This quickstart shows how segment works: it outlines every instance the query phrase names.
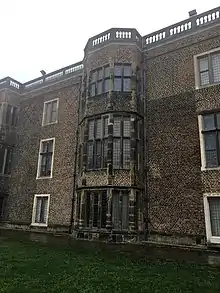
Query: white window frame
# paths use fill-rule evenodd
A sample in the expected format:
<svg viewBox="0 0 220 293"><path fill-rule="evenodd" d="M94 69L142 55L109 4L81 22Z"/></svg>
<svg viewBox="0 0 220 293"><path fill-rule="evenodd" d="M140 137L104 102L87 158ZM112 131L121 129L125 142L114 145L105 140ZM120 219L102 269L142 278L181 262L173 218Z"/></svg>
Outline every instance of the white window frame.
<svg viewBox="0 0 220 293"><path fill-rule="evenodd" d="M219 201L220 199L220 193L205 193L203 196L204 209L205 219L206 234L207 242L210 243L216 244L220 244L220 236L212 236L211 226L210 211L208 199L211 197L219 197Z"/></svg>
<svg viewBox="0 0 220 293"><path fill-rule="evenodd" d="M52 138L42 139L41 138L40 143L38 157L37 174L36 179L51 179L53 176L53 168L54 160L55 144L55 137ZM49 140L53 140L53 152L51 166L51 174L50 176L40 177L40 171L41 161L41 157L42 143L46 141L51 141Z"/></svg>
<svg viewBox="0 0 220 293"><path fill-rule="evenodd" d="M59 102L59 98L54 98L56 99L49 100L44 102L43 113L42 122L42 126L45 126L58 123L58 116ZM56 120L55 122L47 123L47 124L45 123L46 113L46 104L48 104L53 102L56 101L57 101L57 115Z"/></svg>
<svg viewBox="0 0 220 293"><path fill-rule="evenodd" d="M33 207L32 214L32 221L31 225L33 226L46 227L48 226L49 208L50 204L50 194L35 194L34 197ZM35 220L36 216L36 212L37 198L39 197L48 197L48 205L46 219L46 223L36 223Z"/></svg>
<svg viewBox="0 0 220 293"><path fill-rule="evenodd" d="M194 56L194 67L195 83L195 88L198 89L209 87L218 84L216 83L212 83L205 85L200 85L200 81L199 66L199 61L198 59L205 56L216 52L216 53L220 53L220 47L214 49L195 55Z"/></svg>
<svg viewBox="0 0 220 293"><path fill-rule="evenodd" d="M203 115L198 115L199 136L200 146L201 165L201 171L216 170L220 170L220 166L216 167L206 167L206 162L205 147L204 136L202 132L203 128Z"/></svg>

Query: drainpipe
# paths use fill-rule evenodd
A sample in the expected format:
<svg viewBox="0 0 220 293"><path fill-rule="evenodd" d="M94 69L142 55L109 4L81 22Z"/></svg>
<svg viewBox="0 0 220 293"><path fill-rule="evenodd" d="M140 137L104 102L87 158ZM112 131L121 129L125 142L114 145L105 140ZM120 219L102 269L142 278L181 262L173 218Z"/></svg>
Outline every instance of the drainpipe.
<svg viewBox="0 0 220 293"><path fill-rule="evenodd" d="M80 111L81 91L82 83L82 78L81 76L80 85L78 100L78 104L77 115L78 115L77 120L76 140L76 144L75 148L74 157L75 161L74 162L73 181L73 188L72 199L71 210L71 214L69 230L69 234L71 234L73 224L74 220L73 218L74 214L74 205L76 189L76 179L77 174L78 152L79 132Z"/></svg>

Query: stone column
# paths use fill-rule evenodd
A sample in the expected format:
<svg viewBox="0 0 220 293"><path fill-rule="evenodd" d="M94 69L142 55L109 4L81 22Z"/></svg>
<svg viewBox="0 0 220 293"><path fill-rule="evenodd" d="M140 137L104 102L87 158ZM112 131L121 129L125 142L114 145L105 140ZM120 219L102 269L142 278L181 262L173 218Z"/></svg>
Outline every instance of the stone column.
<svg viewBox="0 0 220 293"><path fill-rule="evenodd" d="M134 209L134 204L136 192L134 189L131 189L129 199L129 231L131 232L135 231L134 212L135 212Z"/></svg>
<svg viewBox="0 0 220 293"><path fill-rule="evenodd" d="M107 192L107 207L106 222L106 228L107 230L111 230L112 224L112 219L111 221L112 217L112 189L108 189Z"/></svg>
<svg viewBox="0 0 220 293"><path fill-rule="evenodd" d="M81 192L81 197L80 208L79 223L79 229L82 229L84 226L85 210L85 192L83 189Z"/></svg>

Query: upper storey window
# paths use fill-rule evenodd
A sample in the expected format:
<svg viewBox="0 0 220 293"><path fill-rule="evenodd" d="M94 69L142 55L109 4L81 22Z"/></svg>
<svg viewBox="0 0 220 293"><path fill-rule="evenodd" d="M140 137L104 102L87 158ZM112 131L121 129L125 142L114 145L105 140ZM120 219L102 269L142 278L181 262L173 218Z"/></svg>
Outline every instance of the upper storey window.
<svg viewBox="0 0 220 293"><path fill-rule="evenodd" d="M114 91L121 92L127 92L131 91L131 76L132 72L131 69L131 65L125 65L119 64L114 66Z"/></svg>
<svg viewBox="0 0 220 293"><path fill-rule="evenodd" d="M57 123L58 119L58 108L59 100L57 99L53 99L55 100L52 100L44 102L43 119L42 124L43 126L51 124Z"/></svg>
<svg viewBox="0 0 220 293"><path fill-rule="evenodd" d="M109 66L105 66L107 67L100 68L96 70L91 72L90 79L90 83L89 87L90 97L93 97L105 93L109 92L110 86L110 70ZM132 73L131 66L130 64L115 64L114 69L113 90L113 91L118 92L130 92L131 90L131 77Z"/></svg>
<svg viewBox="0 0 220 293"><path fill-rule="evenodd" d="M90 96L92 97L105 93L109 91L110 73L109 66L105 66L107 67L100 68L97 70L96 70L91 73L90 86Z"/></svg>
<svg viewBox="0 0 220 293"><path fill-rule="evenodd" d="M197 69L198 74L197 79L197 87L202 87L213 84L220 83L220 51L213 51L211 52L197 57L197 61L198 71Z"/></svg>

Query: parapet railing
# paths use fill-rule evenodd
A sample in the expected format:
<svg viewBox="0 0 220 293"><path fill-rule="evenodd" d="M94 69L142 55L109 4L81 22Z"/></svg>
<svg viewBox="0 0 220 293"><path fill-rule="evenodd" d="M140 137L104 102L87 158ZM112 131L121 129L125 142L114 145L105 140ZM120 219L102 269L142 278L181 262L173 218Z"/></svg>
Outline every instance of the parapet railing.
<svg viewBox="0 0 220 293"><path fill-rule="evenodd" d="M78 62L78 63L73 64L63 68L40 77L22 84L22 83L19 82L10 77L7 77L0 80L0 88L11 88L18 91L22 91L29 90L33 88L41 86L48 83L53 82L57 80L64 79L70 75L74 75L79 74L82 72L83 66L82 62Z"/></svg>
<svg viewBox="0 0 220 293"><path fill-rule="evenodd" d="M86 52L95 50L95 49L105 45L112 42L118 42L125 43L127 42L132 43L136 43L141 49L142 45L142 38L141 36L136 29L122 28L112 28L93 37L89 39L86 45L85 50Z"/></svg>
<svg viewBox="0 0 220 293"><path fill-rule="evenodd" d="M147 49L148 48L154 47L161 44L162 42L174 39L186 34L194 32L204 27L219 23L220 23L220 7L216 8L208 11L191 17L185 20L152 33L147 35L143 37L143 47Z"/></svg>
<svg viewBox="0 0 220 293"><path fill-rule="evenodd" d="M25 83L23 85L24 90L29 90L30 88L37 87L46 83L53 82L57 80L64 79L69 75L74 75L78 74L82 72L83 66L82 62L79 62L72 65L62 68L58 70L42 76L40 77Z"/></svg>

